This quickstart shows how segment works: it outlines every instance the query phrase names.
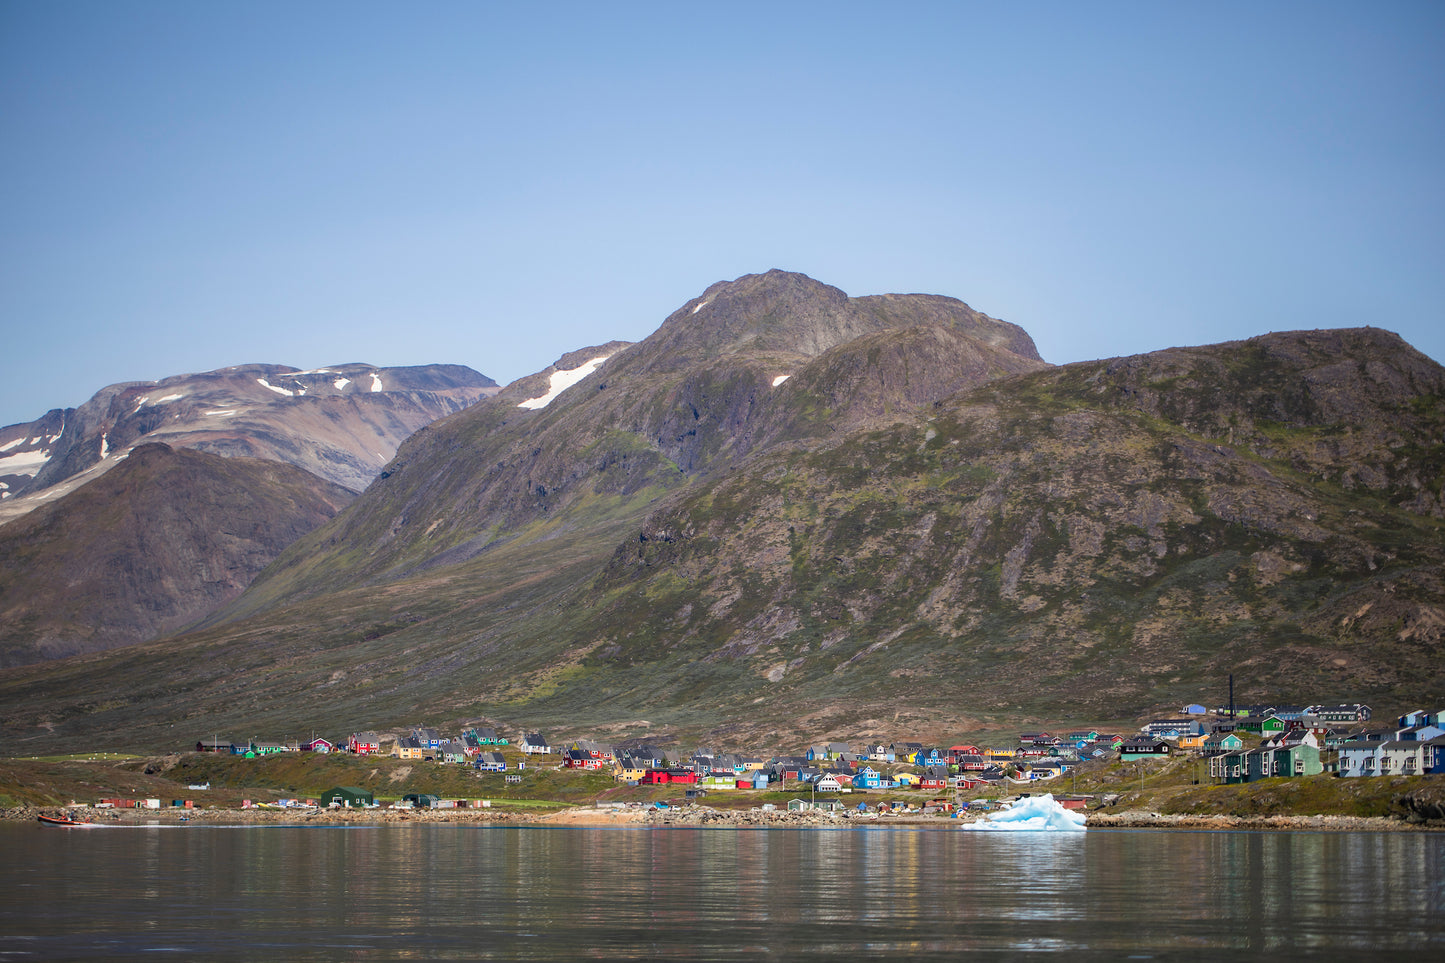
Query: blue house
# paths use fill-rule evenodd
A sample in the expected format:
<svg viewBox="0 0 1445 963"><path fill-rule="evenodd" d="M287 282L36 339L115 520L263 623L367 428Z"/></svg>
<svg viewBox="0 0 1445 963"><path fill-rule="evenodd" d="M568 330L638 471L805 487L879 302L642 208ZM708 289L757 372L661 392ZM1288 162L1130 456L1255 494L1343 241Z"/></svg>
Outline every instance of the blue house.
<svg viewBox="0 0 1445 963"><path fill-rule="evenodd" d="M865 767L854 775L852 782L853 788L870 789L879 789L882 785L881 775L870 767Z"/></svg>
<svg viewBox="0 0 1445 963"><path fill-rule="evenodd" d="M1399 717L1399 726L1403 728L1410 728L1433 725L1445 725L1445 712L1431 712L1423 710L1415 710Z"/></svg>

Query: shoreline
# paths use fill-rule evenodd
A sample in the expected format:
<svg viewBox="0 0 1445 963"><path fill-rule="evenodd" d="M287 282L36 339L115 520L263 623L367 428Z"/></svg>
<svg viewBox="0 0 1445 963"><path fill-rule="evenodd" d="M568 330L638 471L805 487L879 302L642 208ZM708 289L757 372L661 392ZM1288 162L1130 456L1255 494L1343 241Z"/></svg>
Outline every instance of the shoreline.
<svg viewBox="0 0 1445 963"><path fill-rule="evenodd" d="M946 828L984 821L983 815L966 818L918 814L899 816L854 812L730 810L697 806L660 810L644 808L604 809L580 806L553 812L511 811L496 809L300 809L290 810L224 809L158 810L31 806L0 810L0 821L38 822L38 815L65 815L101 826L188 825L232 826L241 825L349 825L500 824L545 828L715 828L720 829L841 827L854 825ZM1326 815L1287 815L1253 816L1170 814L1127 809L1116 813L1088 813L1086 828L1212 831L1445 832L1445 823L1409 822L1395 817L1361 817Z"/></svg>

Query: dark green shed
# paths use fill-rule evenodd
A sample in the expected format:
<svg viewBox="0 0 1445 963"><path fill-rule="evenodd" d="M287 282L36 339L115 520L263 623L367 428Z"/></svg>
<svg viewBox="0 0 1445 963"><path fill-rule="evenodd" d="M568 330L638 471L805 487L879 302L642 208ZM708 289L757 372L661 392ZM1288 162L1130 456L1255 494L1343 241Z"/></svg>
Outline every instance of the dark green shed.
<svg viewBox="0 0 1445 963"><path fill-rule="evenodd" d="M341 807L351 807L370 806L375 804L374 794L367 790L355 787L334 787L319 796L319 805L323 807L329 807L333 805Z"/></svg>

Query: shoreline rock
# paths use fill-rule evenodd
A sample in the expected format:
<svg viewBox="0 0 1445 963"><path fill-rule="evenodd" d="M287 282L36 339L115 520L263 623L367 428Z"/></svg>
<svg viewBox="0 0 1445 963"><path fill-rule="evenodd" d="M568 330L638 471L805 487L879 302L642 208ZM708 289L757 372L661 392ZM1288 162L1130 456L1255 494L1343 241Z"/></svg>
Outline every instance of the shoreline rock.
<svg viewBox="0 0 1445 963"><path fill-rule="evenodd" d="M582 806L550 812L489 809L221 809L116 809L79 806L25 806L0 810L0 820L35 822L39 815L64 815L101 825L188 824L205 825L348 825L500 824L563 827L716 828L720 829L841 827L846 826L959 826L982 818L915 814L899 816L855 812L730 810L699 806L677 807L665 810L646 808L602 809ZM1224 815L1165 814L1135 809L1112 813L1090 813L1087 828L1236 831L1445 832L1445 823L1407 821L1390 817L1360 817L1325 815L1228 816Z"/></svg>
<svg viewBox="0 0 1445 963"><path fill-rule="evenodd" d="M1333 815L1291 815L1245 816L1198 814L1167 814L1137 810L1128 810L1115 813L1091 813L1086 823L1089 828L1142 828L1167 829L1380 832L1445 831L1445 824L1411 823L1391 817L1360 817Z"/></svg>

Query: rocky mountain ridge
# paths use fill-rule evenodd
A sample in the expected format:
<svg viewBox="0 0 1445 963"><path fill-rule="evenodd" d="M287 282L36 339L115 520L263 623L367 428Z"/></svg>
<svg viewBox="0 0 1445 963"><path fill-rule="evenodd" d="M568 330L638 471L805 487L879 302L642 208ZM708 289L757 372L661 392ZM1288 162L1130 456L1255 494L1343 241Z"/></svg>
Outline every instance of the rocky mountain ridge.
<svg viewBox="0 0 1445 963"><path fill-rule="evenodd" d="M103 388L78 409L54 409L34 422L0 428L0 523L67 492L113 466L136 445L154 441L228 456L241 455L287 462L356 492L365 488L394 453L400 442L423 425L460 410L500 389L492 380L460 364L391 368L351 363L304 371L285 366L256 364L171 377L155 382L122 383Z"/></svg>

